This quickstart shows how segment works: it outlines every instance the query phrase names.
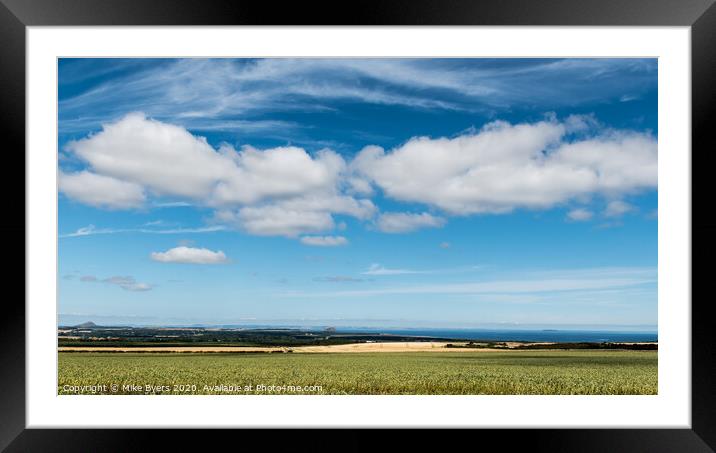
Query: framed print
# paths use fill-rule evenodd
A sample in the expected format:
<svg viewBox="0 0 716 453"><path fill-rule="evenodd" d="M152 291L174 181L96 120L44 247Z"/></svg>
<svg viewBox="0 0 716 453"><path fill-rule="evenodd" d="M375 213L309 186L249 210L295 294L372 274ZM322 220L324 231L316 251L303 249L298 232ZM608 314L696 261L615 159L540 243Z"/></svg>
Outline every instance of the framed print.
<svg viewBox="0 0 716 453"><path fill-rule="evenodd" d="M708 272L692 260L711 252L711 219L694 205L709 190L692 185L698 172L709 170L713 142L707 125L713 112L716 12L711 2L583 2L536 5L532 2L456 3L449 9L428 1L356 5L349 17L335 11L319 20L296 6L279 12L252 2L113 2L2 1L3 107L11 168L25 168L25 213L8 217L8 237L25 236L25 297L8 298L4 320L2 446L10 451L59 450L77 441L93 449L136 449L137 439L162 441L165 427L184 444L197 433L174 428L360 428L337 436L369 449L366 428L477 428L497 442L504 428L525 430L524 441L548 449L585 450L711 451L714 446L713 340L705 299L694 296L693 275ZM280 440L326 447L313 430L300 430ZM8 194L24 183L8 177Z"/></svg>

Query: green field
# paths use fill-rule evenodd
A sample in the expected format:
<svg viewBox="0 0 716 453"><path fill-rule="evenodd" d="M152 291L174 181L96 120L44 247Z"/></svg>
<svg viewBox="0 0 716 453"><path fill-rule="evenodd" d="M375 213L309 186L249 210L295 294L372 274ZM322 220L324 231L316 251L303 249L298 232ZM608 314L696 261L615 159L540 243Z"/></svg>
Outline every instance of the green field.
<svg viewBox="0 0 716 453"><path fill-rule="evenodd" d="M59 353L58 394L96 393L119 394L414 394L657 394L657 351L593 351L577 350L572 351L528 351L436 353L426 352L394 353L255 354L205 353ZM121 386L130 384L143 387L128 389ZM267 386L262 390L256 390L259 384ZM102 384L108 387L83 387ZM235 386L221 389L212 386ZM306 390L304 386L320 386Z"/></svg>

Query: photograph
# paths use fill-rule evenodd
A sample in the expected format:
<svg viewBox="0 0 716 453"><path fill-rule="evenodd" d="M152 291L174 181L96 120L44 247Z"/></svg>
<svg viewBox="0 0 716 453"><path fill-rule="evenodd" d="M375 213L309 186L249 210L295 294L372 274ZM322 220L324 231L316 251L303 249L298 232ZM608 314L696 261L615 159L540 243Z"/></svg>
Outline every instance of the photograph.
<svg viewBox="0 0 716 453"><path fill-rule="evenodd" d="M57 300L45 301L57 314L57 395L645 395L658 395L658 224L659 59L628 57L510 58L286 57L260 58L57 57Z"/></svg>

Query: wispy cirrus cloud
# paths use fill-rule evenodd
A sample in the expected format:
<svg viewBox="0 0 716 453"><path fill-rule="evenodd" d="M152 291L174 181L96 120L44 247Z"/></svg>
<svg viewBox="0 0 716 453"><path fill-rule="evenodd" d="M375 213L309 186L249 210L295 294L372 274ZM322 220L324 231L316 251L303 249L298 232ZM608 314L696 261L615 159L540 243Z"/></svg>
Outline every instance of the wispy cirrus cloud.
<svg viewBox="0 0 716 453"><path fill-rule="evenodd" d="M312 280L319 282L340 283L348 283L363 282L367 280L348 276L327 276L325 277L316 277Z"/></svg>
<svg viewBox="0 0 716 453"><path fill-rule="evenodd" d="M372 263L366 271L360 273L362 275L385 276L400 275L423 274L448 274L469 273L483 270L489 266L480 265L476 265L435 269L419 270L400 268L392 268L386 267L378 263Z"/></svg>
<svg viewBox="0 0 716 453"><path fill-rule="evenodd" d="M655 84L656 59L525 59L507 64L499 59L466 60L462 59L286 59L204 59L148 60L140 69L136 64L126 61L105 64L101 75L114 74L111 78L87 90L60 100L60 132L97 130L102 122L113 120L140 106L155 118L169 119L195 131L220 126L224 129L242 131L273 131L297 126L291 123L261 118L263 112L332 110L335 101L358 100L365 103L402 106L423 109L481 111L507 108L519 102L551 108L609 98L618 100L635 98ZM60 83L72 84L77 79L77 65L62 65Z"/></svg>
<svg viewBox="0 0 716 453"><path fill-rule="evenodd" d="M123 289L129 291L137 291L141 292L146 291L153 289L153 286L147 283L137 282L134 277L130 276L114 276L103 280L103 282L119 286Z"/></svg>
<svg viewBox="0 0 716 453"><path fill-rule="evenodd" d="M369 269L361 273L363 275L383 276L390 275L398 275L415 274L428 273L431 271L418 271L418 270L387 268L377 263L373 263L369 268Z"/></svg>
<svg viewBox="0 0 716 453"><path fill-rule="evenodd" d="M527 275L527 278L513 279L509 278L455 283L405 285L368 289L310 293L304 292L285 293L286 295L300 297L308 296L315 297L360 297L385 295L436 294L462 294L466 295L493 294L530 294L557 293L575 291L592 291L629 288L656 283L656 270L648 268L603 268L605 269L559 270L547 272L535 272ZM367 274L371 275L391 275L389 274Z"/></svg>
<svg viewBox="0 0 716 453"><path fill-rule="evenodd" d="M150 229L152 228L98 228L91 224L86 227L81 227L74 232L59 235L60 238L78 237L109 234L132 233L157 234L193 234L217 232L226 230L226 227L220 225L192 228Z"/></svg>
<svg viewBox="0 0 716 453"><path fill-rule="evenodd" d="M132 276L113 276L101 279L93 275L85 275L80 277L79 281L85 283L103 283L117 286L126 291L141 292L149 291L153 289L153 285L149 284L150 283L139 282Z"/></svg>

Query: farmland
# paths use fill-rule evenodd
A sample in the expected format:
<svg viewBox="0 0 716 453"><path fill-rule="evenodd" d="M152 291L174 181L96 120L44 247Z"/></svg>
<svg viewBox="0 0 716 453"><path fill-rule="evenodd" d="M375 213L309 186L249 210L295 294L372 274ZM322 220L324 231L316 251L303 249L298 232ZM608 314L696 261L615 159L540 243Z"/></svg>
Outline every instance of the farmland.
<svg viewBox="0 0 716 453"><path fill-rule="evenodd" d="M449 352L443 350L414 352L296 353L290 354L260 353L136 353L59 352L58 357L58 394L98 393L117 394L464 394L657 394L657 351L599 350L468 350Z"/></svg>

